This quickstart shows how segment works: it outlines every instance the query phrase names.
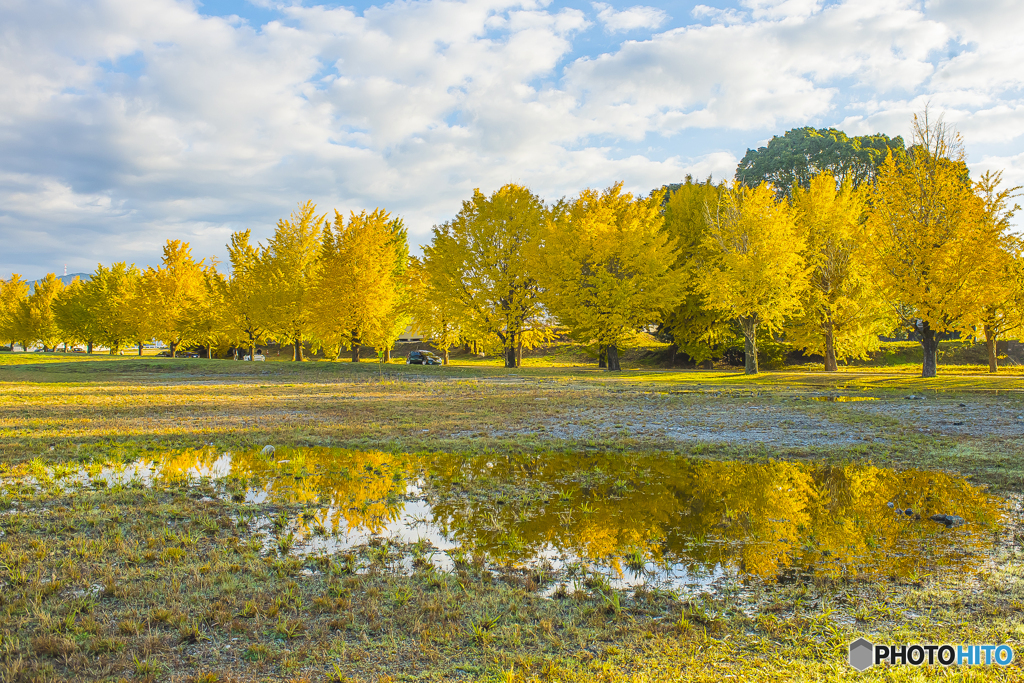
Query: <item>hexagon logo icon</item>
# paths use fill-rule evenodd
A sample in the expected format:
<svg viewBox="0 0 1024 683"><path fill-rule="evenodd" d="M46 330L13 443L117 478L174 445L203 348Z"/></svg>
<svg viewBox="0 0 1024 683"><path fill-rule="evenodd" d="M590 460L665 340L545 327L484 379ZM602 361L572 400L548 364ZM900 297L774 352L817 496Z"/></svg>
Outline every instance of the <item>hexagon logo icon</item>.
<svg viewBox="0 0 1024 683"><path fill-rule="evenodd" d="M862 672L873 666L873 644L865 639L861 638L849 644L849 664L855 669Z"/></svg>

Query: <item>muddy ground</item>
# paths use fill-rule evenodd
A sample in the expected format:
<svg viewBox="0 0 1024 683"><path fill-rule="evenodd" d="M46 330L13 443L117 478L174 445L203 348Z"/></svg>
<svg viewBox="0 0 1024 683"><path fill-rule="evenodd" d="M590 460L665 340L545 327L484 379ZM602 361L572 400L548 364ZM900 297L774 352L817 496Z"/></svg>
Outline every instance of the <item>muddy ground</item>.
<svg viewBox="0 0 1024 683"><path fill-rule="evenodd" d="M1024 490L1024 390L1024 380L1001 378L997 389L963 388L964 378L951 378L923 391L912 378L767 374L751 382L734 373L583 373L574 369L499 374L501 370L400 368L382 376L370 368L300 366L278 363L255 369L227 362L215 365L148 367L115 378L101 373L73 375L74 382L58 381L38 370L9 370L0 401L0 457L12 461L73 455L117 446L128 455L141 450L199 446L250 447L265 445L332 446L407 451L535 450L585 448L709 453L709 448L729 456L756 451L775 457L834 457L873 460L884 465L952 468L1008 490Z"/></svg>

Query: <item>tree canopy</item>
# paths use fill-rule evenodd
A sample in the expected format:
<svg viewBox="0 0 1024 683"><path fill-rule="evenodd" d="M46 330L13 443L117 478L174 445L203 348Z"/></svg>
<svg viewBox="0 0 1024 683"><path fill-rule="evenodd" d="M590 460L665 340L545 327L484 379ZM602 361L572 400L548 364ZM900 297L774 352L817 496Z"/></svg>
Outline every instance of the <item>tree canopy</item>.
<svg viewBox="0 0 1024 683"><path fill-rule="evenodd" d="M752 189L739 185L723 193L718 203L708 207L708 233L705 239L705 248L711 257L698 284L706 304L738 322L743 332L746 355L746 373L758 373L757 330L780 331L787 318L801 310L800 296L807 285L808 272L803 255L805 241L795 224L795 212L788 202L777 200L769 185L763 184Z"/></svg>
<svg viewBox="0 0 1024 683"><path fill-rule="evenodd" d="M873 206L867 221L867 235L872 251L878 296L887 303L899 323L920 335L924 350L923 377L936 376L938 334L969 330L980 321L992 297L990 261L997 258L1006 227L985 220L985 203L970 184L960 137L940 119L929 119L927 114L914 118L914 146L903 159L891 154L882 166L871 196Z"/></svg>
<svg viewBox="0 0 1024 683"><path fill-rule="evenodd" d="M508 184L486 195L477 188L453 218L435 226L421 258L410 257L406 224L383 208L319 214L311 201L302 202L265 243L253 243L249 230L230 235L229 272L221 273L214 259L195 260L189 243L168 239L160 266L141 271L132 263L99 264L90 278L65 285L52 273L30 288L17 274L0 283L0 339L51 348L60 343L106 346L111 353L161 339L174 355L182 345L207 351L247 347L252 358L263 341L291 347L293 360L303 361L305 348L337 359L347 345L358 362L361 348L373 347L385 362L403 329L411 325L442 350L447 364L452 347L500 351L505 367L520 367L523 351L553 338L570 339L615 371L620 352L652 330L696 362L729 358L742 342L747 373L757 372L759 339L773 354L783 343L823 357L827 371L878 346L879 336L901 327L923 342L925 376L935 374L937 341L944 335L985 336L992 372L996 370L996 340L1024 329L1024 240L1012 231L1017 187L1003 187L998 171L971 178L959 135L927 114L915 118L912 146L884 135L850 137L835 129L796 128L744 156L733 183L685 180L644 196L633 195L620 181L602 191L589 189L547 205L524 185Z"/></svg>
<svg viewBox="0 0 1024 683"><path fill-rule="evenodd" d="M404 300L404 282L402 276L408 256L406 232L400 219L393 219L389 213L379 208L371 212L351 213L347 222L336 210L333 225L325 226L320 257L320 273L315 290L316 322L312 328L322 341L334 349L346 341L352 346L352 361L359 361L359 344L366 344L379 350L381 357L393 344L394 340L407 324L401 310Z"/></svg>
<svg viewBox="0 0 1024 683"><path fill-rule="evenodd" d="M863 358L879 345L878 336L894 327L883 305L871 287L872 274L870 253L861 237L861 225L866 211L867 187L855 189L848 179L838 189L832 176L821 174L812 178L807 189L795 188L793 194L793 205L796 211L796 224L805 243L803 257L809 269L809 279L801 300L802 311L787 328L788 338L799 348L824 356L826 371L837 371L839 360L852 357Z"/></svg>
<svg viewBox="0 0 1024 683"><path fill-rule="evenodd" d="M985 171L975 184L976 192L984 203L984 220L987 228L997 242L997 249L989 254L991 258L985 265L987 272L984 278L991 291L983 313L982 326L987 348L989 371L993 373L997 371L997 355L996 342L999 337L1021 330L1024 326L1024 238L1011 232L1010 220L1021 207L1010 203L1021 187L1000 187L1002 180L1002 172Z"/></svg>
<svg viewBox="0 0 1024 683"><path fill-rule="evenodd" d="M538 282L530 254L547 214L543 202L525 187L509 183L487 197L476 189L472 198L463 202L461 211L454 219L434 228L432 242L423 249L426 258L437 262L438 285L459 301L482 334L494 337L500 342L507 367L517 367L519 363L517 352L530 321L541 313Z"/></svg>
<svg viewBox="0 0 1024 683"><path fill-rule="evenodd" d="M192 312L204 294L203 261L196 262L193 258L189 244L178 240L168 240L163 250L162 264L157 268L148 268L142 276L140 291L146 302L145 310L150 314L142 324L150 331L151 336L167 344L173 357L179 345L189 342L192 329Z"/></svg>
<svg viewBox="0 0 1024 683"><path fill-rule="evenodd" d="M407 288L409 292L408 307L412 324L442 352L444 365L449 363L449 350L467 337L468 321L463 308L455 297L450 296L449 292L444 288L445 274L437 271L438 261L412 257L407 274Z"/></svg>
<svg viewBox="0 0 1024 683"><path fill-rule="evenodd" d="M718 310L707 305L699 285L705 269L716 253L708 239L708 207L718 205L722 195L727 189L724 183L714 184L710 177L703 182L697 182L687 175L683 183L672 186L664 205L665 230L678 244L678 255L674 268L684 280L681 303L666 313L662 329L671 337L679 350L698 363L720 354L723 347L733 336L733 323Z"/></svg>
<svg viewBox="0 0 1024 683"><path fill-rule="evenodd" d="M634 332L660 322L663 311L671 309L680 298L682 274L672 268L677 258L676 241L665 232L661 209L662 191L644 199L622 192L622 183L617 183L603 192L585 190L576 198L553 211L538 242L539 263L537 267L543 290L542 299L549 311L570 330L571 336L606 353L608 370L619 370L617 348Z"/></svg>
<svg viewBox="0 0 1024 683"><path fill-rule="evenodd" d="M791 197L794 187L807 188L813 177L823 174L833 178L838 186L848 181L855 189L862 183L874 180L880 167L890 153L897 157L903 156L904 142L900 136L890 138L883 134L849 137L842 131L833 128L823 129L804 127L787 131L783 136L774 136L766 147L748 150L739 163L735 176L736 181L752 188L766 182L774 188L779 197Z"/></svg>
<svg viewBox="0 0 1024 683"><path fill-rule="evenodd" d="M20 340L16 324L16 314L20 307L22 301L28 297L28 283L17 274L12 274L11 278L4 280L0 280L0 340L12 343Z"/></svg>
<svg viewBox="0 0 1024 683"><path fill-rule="evenodd" d="M326 215L316 215L316 205L308 201L299 205L298 211L291 214L290 219L279 219L275 233L261 253L263 273L267 280L267 302L265 322L275 336L286 340L293 345L293 360L301 361L303 357L303 343L313 339L312 328L314 324L314 294L317 283L322 234Z"/></svg>

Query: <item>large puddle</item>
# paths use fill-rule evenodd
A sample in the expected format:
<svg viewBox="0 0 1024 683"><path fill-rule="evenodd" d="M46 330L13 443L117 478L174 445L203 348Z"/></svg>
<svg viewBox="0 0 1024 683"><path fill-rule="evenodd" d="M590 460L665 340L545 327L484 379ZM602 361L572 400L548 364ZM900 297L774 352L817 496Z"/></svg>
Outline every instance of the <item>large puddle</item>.
<svg viewBox="0 0 1024 683"><path fill-rule="evenodd" d="M992 551L1002 517L1001 501L957 477L938 472L885 470L867 465L832 466L769 461L764 463L700 461L669 457L579 453L518 456L416 455L310 448L222 453L206 450L169 453L126 466L94 465L64 478L86 486L149 485L158 480L188 480L227 500L249 504L251 533L263 535L265 552L275 552L282 534L289 536L290 553L333 553L359 547L418 543L417 555L443 571L472 560L495 565L541 568L567 577L603 575L610 586L654 585L671 589L698 588L725 578L757 577L770 580L798 575L919 580L936 572L976 571ZM946 523L931 521L933 515L947 515Z"/></svg>

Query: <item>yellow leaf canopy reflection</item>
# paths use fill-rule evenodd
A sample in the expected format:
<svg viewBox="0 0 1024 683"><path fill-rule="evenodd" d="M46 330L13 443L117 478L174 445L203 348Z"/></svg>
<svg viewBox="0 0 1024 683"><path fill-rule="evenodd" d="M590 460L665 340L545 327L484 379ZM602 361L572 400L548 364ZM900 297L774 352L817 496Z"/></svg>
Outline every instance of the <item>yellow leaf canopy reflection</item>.
<svg viewBox="0 0 1024 683"><path fill-rule="evenodd" d="M189 450L170 453L160 459L160 474L167 479L224 475L246 482L252 499L269 504L301 504L321 508L318 518L334 530L353 531L364 530L372 534L381 533L388 525L399 519L410 475L414 470L411 457L375 451L355 451L325 448L302 448L277 451L276 456L266 457L258 449L221 454L208 450Z"/></svg>
<svg viewBox="0 0 1024 683"><path fill-rule="evenodd" d="M757 462L702 461L668 456L574 453L514 455L402 454L322 448L284 450L268 457L255 450L221 455L211 451L170 452L157 460L158 475L172 479L190 476L228 476L245 483L249 499L255 503L301 505L312 509L337 532L389 533L410 522L405 511L411 501L421 501L431 513L430 527L466 551L484 553L493 561L517 564L552 555L604 564L620 571L623 557L636 557L697 576L726 571L772 579L793 571L806 571L830 577L919 577L934 571L976 568L991 545L1001 515L997 499L956 476L935 471L896 471L863 464L827 465L775 461ZM951 528L928 519L934 514L957 515L966 523Z"/></svg>

